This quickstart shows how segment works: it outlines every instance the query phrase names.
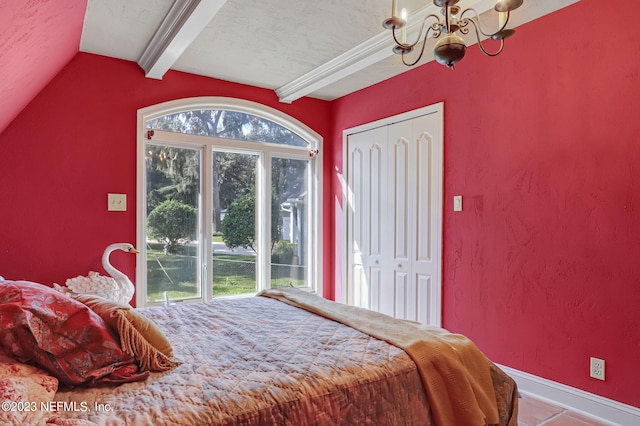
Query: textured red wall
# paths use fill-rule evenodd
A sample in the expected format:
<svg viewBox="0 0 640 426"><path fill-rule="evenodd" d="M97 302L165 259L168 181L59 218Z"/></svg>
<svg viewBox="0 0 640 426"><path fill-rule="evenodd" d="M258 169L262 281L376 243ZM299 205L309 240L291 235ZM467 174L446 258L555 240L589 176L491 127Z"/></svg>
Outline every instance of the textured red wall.
<svg viewBox="0 0 640 426"><path fill-rule="evenodd" d="M325 137L325 260L325 285L333 279L341 286L341 212L338 173L342 168L342 129L434 103L445 101L444 326L470 336L496 362L637 406L640 350L640 266L635 258L640 251L640 169L640 123L635 116L640 107L640 35L633 29L640 4L627 1L625 12L586 0L521 27L502 55L493 59L482 57L474 46L454 72L432 63L332 103L302 99L291 105L279 104L273 92L170 71L162 82L145 79L136 64L80 53L67 66L0 135L0 275L49 283L100 268L100 254L108 243L135 239L135 207L126 213L106 212L107 192L127 193L131 207L135 196L135 111L142 107L174 99L194 96L231 96L260 102L291 114ZM596 356L607 360L607 382L588 379L588 356ZM452 213L452 195L464 195L464 212ZM593 35L603 22L615 23L615 33ZM134 259L120 253L125 272L133 277Z"/></svg>
<svg viewBox="0 0 640 426"><path fill-rule="evenodd" d="M331 158L337 170L342 170L342 130L347 128L444 100L445 133L444 152L443 326L470 336L495 362L639 407L640 349L640 185L640 37L634 21L640 12L639 2L626 2L624 13L596 2L585 0L521 27L499 58L485 58L473 45L454 72L433 62L334 102L334 151ZM603 382L588 377L589 356L606 359L607 380ZM341 208L338 202L332 208L338 236L342 230ZM463 195L464 212L452 212L452 196ZM341 281L341 236L336 249L336 280ZM615 34L593 33L605 22L614 23ZM330 177L336 200L341 200L336 172Z"/></svg>
<svg viewBox="0 0 640 426"><path fill-rule="evenodd" d="M107 245L114 242L136 242L136 114L138 109L165 101L198 96L222 96L246 99L276 108L300 120L326 138L330 135L330 104L324 101L303 99L289 105L279 103L273 91L177 72L168 72L162 81L145 79L142 70L134 63L80 52L62 71L0 135L1 155L0 160L0 275L14 279L20 278L49 284L93 270L101 271L101 253ZM128 194L128 212L107 212L107 196L109 192ZM135 277L135 257L117 251L113 260L130 277ZM326 244L327 257L332 248Z"/></svg>
<svg viewBox="0 0 640 426"><path fill-rule="evenodd" d="M0 133L60 70L78 51L87 0L0 1Z"/></svg>

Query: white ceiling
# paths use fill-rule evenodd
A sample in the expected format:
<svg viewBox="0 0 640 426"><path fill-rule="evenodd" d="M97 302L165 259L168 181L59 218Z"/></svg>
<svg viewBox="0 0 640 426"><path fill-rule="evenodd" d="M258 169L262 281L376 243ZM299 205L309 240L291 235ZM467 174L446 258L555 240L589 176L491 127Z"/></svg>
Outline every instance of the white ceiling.
<svg viewBox="0 0 640 426"><path fill-rule="evenodd" d="M80 47L83 51L138 62L153 78L161 78L167 68L275 90L282 102L291 102L303 96L331 100L376 83L408 70L391 51L393 44L390 33L382 28L381 22L391 14L391 0L233 0L88 0ZM525 0L524 5L513 13L510 27L517 26L574 3L579 0ZM399 0L400 5L409 11L408 39L416 38L421 16L439 11L430 0ZM496 20L487 24L491 31L497 27L497 19L492 9L497 0L461 0L459 6L474 7L481 13L488 11L482 18ZM517 48L517 36L507 41L505 49ZM161 28L166 15L180 17L174 20L168 19ZM434 59L430 53L421 63ZM472 45L471 38L466 36L467 44Z"/></svg>

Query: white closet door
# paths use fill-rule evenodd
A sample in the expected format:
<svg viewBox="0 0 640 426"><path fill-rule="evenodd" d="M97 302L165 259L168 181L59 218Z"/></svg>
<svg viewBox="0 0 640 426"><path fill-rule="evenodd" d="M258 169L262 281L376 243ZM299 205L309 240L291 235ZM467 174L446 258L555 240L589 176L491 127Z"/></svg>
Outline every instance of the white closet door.
<svg viewBox="0 0 640 426"><path fill-rule="evenodd" d="M347 302L396 317L436 325L440 324L440 297L442 181L442 110L439 114L427 114L349 135L347 141L348 208L347 221L348 270L347 277Z"/></svg>
<svg viewBox="0 0 640 426"><path fill-rule="evenodd" d="M385 216L385 203L388 167L386 163L388 156L387 128L381 127L365 133L352 135L349 140L349 169L353 171L349 176L348 184L349 190L347 207L348 223L348 239L350 243L348 249L348 280L351 285L351 303L366 308L380 311L381 283L388 278L382 277L383 265L383 231Z"/></svg>
<svg viewBox="0 0 640 426"><path fill-rule="evenodd" d="M389 250L387 266L392 272L391 281L386 285L382 312L399 318L415 320L406 317L408 305L415 302L411 300L413 293L412 265L414 232L413 227L415 198L414 194L415 178L415 146L411 132L412 128L410 120L389 126L390 159L389 168L392 175L387 192L387 206L388 228L389 234L386 239Z"/></svg>
<svg viewBox="0 0 640 426"><path fill-rule="evenodd" d="M389 126L390 140L395 144L393 169L396 176L393 186L390 191L394 200L394 211L393 220L395 232L393 238L395 250L393 256L394 273L393 288L393 317L433 324L440 314L440 268L441 214L442 206L441 197L442 179L441 168L435 163L442 160L441 144L434 143L435 138L441 139L440 122L436 115L431 114Z"/></svg>

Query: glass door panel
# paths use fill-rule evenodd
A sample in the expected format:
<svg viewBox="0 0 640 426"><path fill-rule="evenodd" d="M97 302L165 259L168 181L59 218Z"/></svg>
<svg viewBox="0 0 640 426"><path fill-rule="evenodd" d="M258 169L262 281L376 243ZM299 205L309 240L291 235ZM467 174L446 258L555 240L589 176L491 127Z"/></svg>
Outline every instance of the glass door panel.
<svg viewBox="0 0 640 426"><path fill-rule="evenodd" d="M257 254L258 246L256 228L256 170L258 155L254 154L214 151L212 160L213 172L212 202L213 206L213 227L212 291L213 297L238 295L257 292Z"/></svg>
<svg viewBox="0 0 640 426"><path fill-rule="evenodd" d="M146 215L147 231L146 236L147 260L147 302L166 302L185 299L202 298L201 269L202 257L199 222L201 198L201 149L195 149L146 144L146 196L147 205Z"/></svg>
<svg viewBox="0 0 640 426"><path fill-rule="evenodd" d="M311 161L307 160L280 158L273 157L272 162L271 178L273 198L272 209L272 217L278 225L276 233L272 224L271 277L271 288L291 286L298 287L307 287L309 283L308 277L310 260L308 255L309 229L309 178Z"/></svg>

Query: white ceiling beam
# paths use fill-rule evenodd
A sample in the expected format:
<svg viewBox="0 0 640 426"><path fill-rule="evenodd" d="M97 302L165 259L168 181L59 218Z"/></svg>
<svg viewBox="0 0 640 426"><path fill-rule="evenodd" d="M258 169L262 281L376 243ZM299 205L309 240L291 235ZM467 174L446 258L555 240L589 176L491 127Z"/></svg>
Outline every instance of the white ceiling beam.
<svg viewBox="0 0 640 426"><path fill-rule="evenodd" d="M291 103L296 100L333 83L345 77L355 73L393 54L391 50L394 44L387 32L377 35L333 59L275 90L280 102Z"/></svg>
<svg viewBox="0 0 640 426"><path fill-rule="evenodd" d="M176 0L160 25L138 61L139 66L145 71L145 76L149 78L161 79L217 13L227 0Z"/></svg>
<svg viewBox="0 0 640 426"><path fill-rule="evenodd" d="M291 103L339 80L357 72L375 63L394 55L392 49L395 44L389 31L384 31L348 51L275 90L280 102ZM574 3L580 0L559 0L552 6L544 3L552 3L545 0L526 0L524 6L534 6L528 9L534 13L525 12L523 17L518 15L522 8L515 11L513 17L517 25L520 25ZM440 15L440 8L433 5L430 0L424 0L430 4L409 15L407 33L407 40L415 40L425 17L430 14ZM496 0L462 0L457 4L463 9L474 8L480 15L495 8ZM433 55L425 56L425 59L433 59ZM477 42L469 40L469 46ZM496 30L498 24L496 15Z"/></svg>
<svg viewBox="0 0 640 426"><path fill-rule="evenodd" d="M395 44L389 31L384 30L382 32L304 75L276 89L276 93L282 103L290 103L298 99L335 82L347 76L355 73L375 63L394 55L392 49ZM416 38L423 20L428 14L439 14L441 9L434 5L431 1L427 1L428 5L412 13L408 19L407 34L408 39ZM481 14L495 5L495 0L463 0L460 5L465 8L474 6Z"/></svg>

